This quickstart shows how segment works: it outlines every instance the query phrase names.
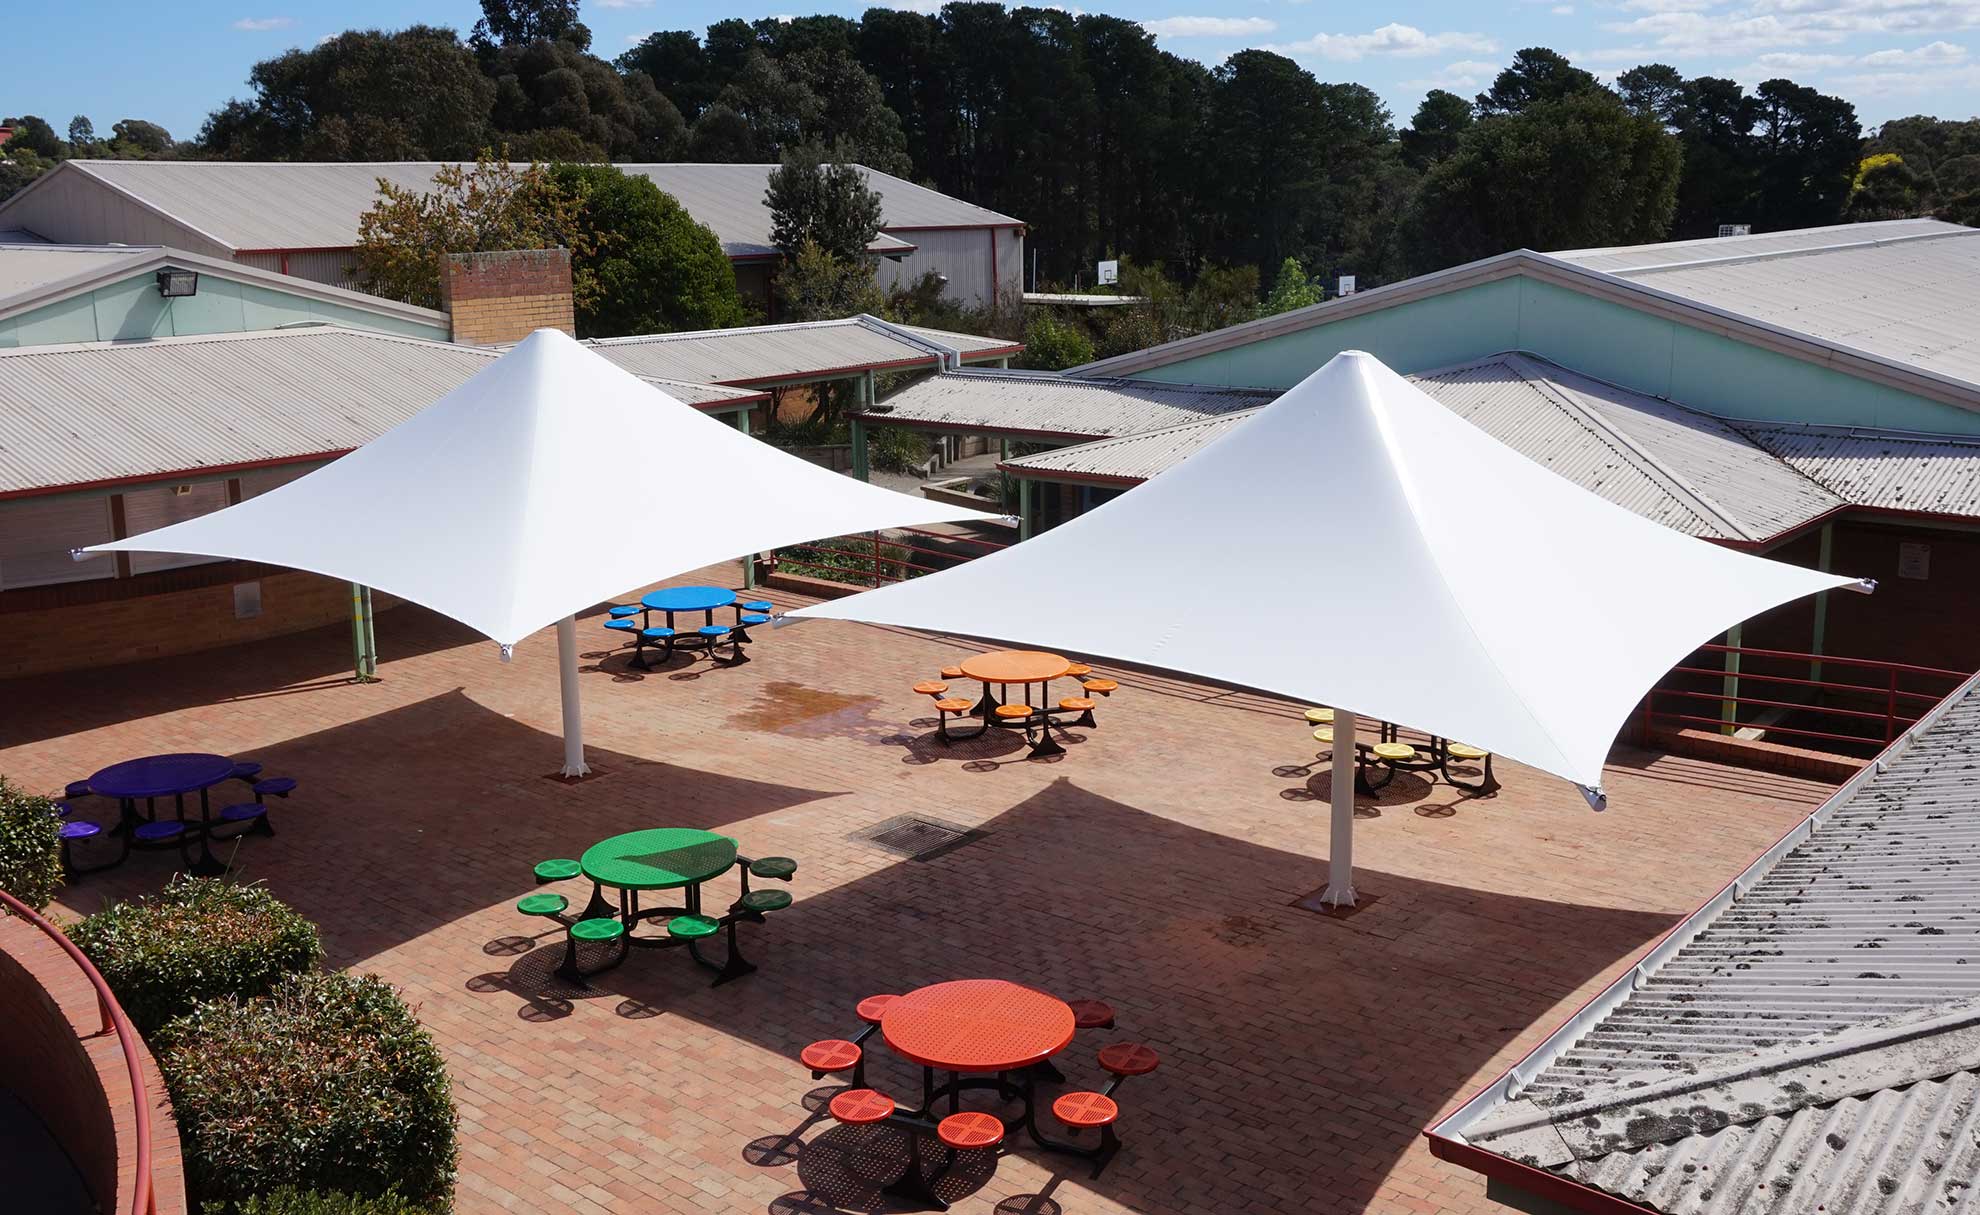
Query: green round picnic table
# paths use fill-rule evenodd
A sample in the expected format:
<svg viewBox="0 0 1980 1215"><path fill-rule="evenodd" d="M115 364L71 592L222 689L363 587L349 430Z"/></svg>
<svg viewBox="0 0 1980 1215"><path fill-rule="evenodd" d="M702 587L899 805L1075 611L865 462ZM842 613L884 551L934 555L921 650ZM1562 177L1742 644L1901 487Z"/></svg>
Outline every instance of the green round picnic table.
<svg viewBox="0 0 1980 1215"><path fill-rule="evenodd" d="M579 860L584 875L602 886L631 890L654 890L691 886L720 875L736 863L738 840L707 831L679 828L638 830L608 838L587 849Z"/></svg>

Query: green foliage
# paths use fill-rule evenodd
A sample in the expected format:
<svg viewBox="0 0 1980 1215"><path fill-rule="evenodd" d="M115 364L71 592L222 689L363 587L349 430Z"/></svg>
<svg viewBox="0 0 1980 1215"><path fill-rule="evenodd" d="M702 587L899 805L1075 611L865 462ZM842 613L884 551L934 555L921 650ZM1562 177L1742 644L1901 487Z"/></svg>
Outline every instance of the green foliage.
<svg viewBox="0 0 1980 1215"><path fill-rule="evenodd" d="M0 146L0 202L25 188L46 171L53 167L52 163L25 149L13 152L4 146Z"/></svg>
<svg viewBox="0 0 1980 1215"><path fill-rule="evenodd" d="M477 21L469 40L478 50L488 51L496 47L527 46L539 42L567 41L581 51L589 46L591 34L579 19L579 0L480 0L483 17Z"/></svg>
<svg viewBox="0 0 1980 1215"><path fill-rule="evenodd" d="M396 1189L409 1202L443 1211L450 1203L456 1163L456 1118L441 1052L400 996L381 979L340 972L289 976L264 998L208 1000L165 1027L159 1061L178 1123L189 1187L201 1198L238 1201L285 1186L373 1197Z"/></svg>
<svg viewBox="0 0 1980 1215"><path fill-rule="evenodd" d="M1864 158L1860 164L1845 215L1850 222L1908 218L1920 215L1926 210L1918 177L1896 153L1883 153Z"/></svg>
<svg viewBox="0 0 1980 1215"><path fill-rule="evenodd" d="M786 316L791 321L838 319L864 313L878 313L886 302L874 278L871 260L863 257L843 261L807 236L794 257L785 262L774 284Z"/></svg>
<svg viewBox="0 0 1980 1215"><path fill-rule="evenodd" d="M480 55L481 69L496 86L489 121L500 131L518 133L517 154L527 147L540 159L604 161L609 158L644 162L673 160L685 139L685 124L678 111L643 72L621 73L570 41L537 40L487 50ZM583 154L555 150L557 139L584 147Z"/></svg>
<svg viewBox="0 0 1980 1215"><path fill-rule="evenodd" d="M1581 94L1606 91L1591 73L1573 66L1567 58L1549 48L1525 48L1515 54L1510 65L1499 73L1490 89L1474 99L1478 115L1516 114L1537 103L1558 101Z"/></svg>
<svg viewBox="0 0 1980 1215"><path fill-rule="evenodd" d="M877 547L872 532L785 547L778 552L778 559L797 575L859 586L873 586L917 576L922 572L910 568L908 561L918 559L907 547L881 540ZM875 579L876 566L880 577Z"/></svg>
<svg viewBox="0 0 1980 1215"><path fill-rule="evenodd" d="M831 164L817 145L802 145L785 154L778 168L768 175L765 201L771 211L771 239L788 259L794 259L808 241L839 262L864 264L871 273L869 248L878 236L882 220L881 198L867 183L865 175L842 155L835 155Z"/></svg>
<svg viewBox="0 0 1980 1215"><path fill-rule="evenodd" d="M562 247L570 250L574 268L573 287L575 306L587 308L596 305L595 283L580 279L575 268L589 263L594 251L587 231L578 222L579 202L538 164L518 169L504 153L499 160L484 151L472 168L451 164L436 171L432 192L413 191L379 178L380 200L359 218L359 236L353 252L358 277L372 293L432 308L441 306L442 263L448 254Z"/></svg>
<svg viewBox="0 0 1980 1215"><path fill-rule="evenodd" d="M575 201L575 223L587 252L574 262L574 274L587 280L575 312L580 336L601 337L727 327L746 323L749 317L737 289L733 267L716 235L645 177L627 175L608 165L555 165L549 177L559 191Z"/></svg>
<svg viewBox="0 0 1980 1215"><path fill-rule="evenodd" d="M38 116L30 114L0 120L0 125L12 128L11 136L3 147L10 156L25 151L49 160L61 159L68 154L65 144L46 120Z"/></svg>
<svg viewBox="0 0 1980 1215"><path fill-rule="evenodd" d="M87 116L81 114L73 116L66 131L71 154L77 156L90 156L96 140L93 124Z"/></svg>
<svg viewBox="0 0 1980 1215"><path fill-rule="evenodd" d="M68 935L100 970L139 1031L151 1034L205 999L260 996L285 977L312 969L322 957L315 926L262 887L175 875L161 894L115 904L68 927Z"/></svg>
<svg viewBox="0 0 1980 1215"><path fill-rule="evenodd" d="M1425 272L1521 248L1543 250L1637 243L1662 239L1674 209L1682 151L1655 119L1632 113L1614 95L1598 90L1530 104L1518 112L1481 118L1465 135L1456 151L1427 174L1408 222L1416 272Z"/></svg>
<svg viewBox="0 0 1980 1215"><path fill-rule="evenodd" d="M895 323L933 328L951 332L1016 339L1023 333L1023 309L1021 303L1011 302L1007 306L996 309L964 303L946 295L946 279L932 269L910 281L898 283L888 292L881 315Z"/></svg>
<svg viewBox="0 0 1980 1215"><path fill-rule="evenodd" d="M291 1186L281 1186L261 1195L247 1197L237 1203L218 1200L205 1204L202 1215L430 1215L430 1209L413 1203L394 1190L375 1196L362 1196L339 1192L301 1189Z"/></svg>
<svg viewBox="0 0 1980 1215"><path fill-rule="evenodd" d="M870 466L884 471L902 473L916 471L925 464L929 456L928 439L918 431L902 427L880 427L869 432L868 455Z"/></svg>
<svg viewBox="0 0 1980 1215"><path fill-rule="evenodd" d="M4 890L38 911L46 907L63 883L59 852L59 820L53 800L27 793L0 776L0 890Z"/></svg>
<svg viewBox="0 0 1980 1215"><path fill-rule="evenodd" d="M1090 337L1076 322L1055 315L1049 310L1039 310L1029 319L1024 332L1025 349L1016 361L1021 368L1057 371L1094 361L1095 347Z"/></svg>
<svg viewBox="0 0 1980 1215"><path fill-rule="evenodd" d="M1275 315L1322 302L1325 297L1325 288L1321 282L1307 275L1304 268L1297 259L1288 257L1282 264L1274 280L1272 289L1259 311L1260 315Z"/></svg>
<svg viewBox="0 0 1980 1215"><path fill-rule="evenodd" d="M125 118L113 124L112 143L113 149L118 158L129 159L154 158L169 155L173 149L173 141L169 132L158 124L139 119Z"/></svg>
<svg viewBox="0 0 1980 1215"><path fill-rule="evenodd" d="M1455 151L1461 136L1474 120L1471 103L1456 95L1440 89L1431 89L1419 107L1410 125L1399 136L1401 155L1412 168L1423 170Z"/></svg>

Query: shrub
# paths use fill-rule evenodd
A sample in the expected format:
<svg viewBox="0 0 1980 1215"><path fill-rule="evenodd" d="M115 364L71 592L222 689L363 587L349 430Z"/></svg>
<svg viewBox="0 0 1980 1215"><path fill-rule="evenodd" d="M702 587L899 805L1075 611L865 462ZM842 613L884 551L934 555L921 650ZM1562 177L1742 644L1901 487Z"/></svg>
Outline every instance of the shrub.
<svg viewBox="0 0 1980 1215"><path fill-rule="evenodd" d="M927 439L919 432L901 427L878 427L869 433L869 460L872 467L884 471L901 473L916 472L928 461L930 448Z"/></svg>
<svg viewBox="0 0 1980 1215"><path fill-rule="evenodd" d="M38 911L46 907L62 883L59 846L60 821L53 800L29 794L0 777L0 887Z"/></svg>
<svg viewBox="0 0 1980 1215"><path fill-rule="evenodd" d="M395 1190L408 1202L444 1211L450 1204L456 1161L456 1118L441 1052L394 989L376 976L320 973L285 978L266 998L207 1001L166 1027L159 1062L178 1121L189 1185L204 1198L236 1201L284 1186L374 1198Z"/></svg>
<svg viewBox="0 0 1980 1215"><path fill-rule="evenodd" d="M1093 361L1095 356L1094 344L1077 322L1056 317L1051 312L1041 312L1028 322L1024 336L1025 351L1016 360L1020 366L1031 369L1057 371Z"/></svg>
<svg viewBox="0 0 1980 1215"><path fill-rule="evenodd" d="M115 904L68 927L69 936L100 969L139 1030L149 1035L202 1000L228 996L251 997L267 993L282 977L311 970L322 956L315 926L260 886L175 875L160 895Z"/></svg>
<svg viewBox="0 0 1980 1215"><path fill-rule="evenodd" d="M395 1191L371 1197L343 1193L299 1189L291 1186L282 1186L263 1195L248 1198L236 1203L222 1201L208 1202L204 1208L204 1215L427 1215L428 1208L418 1206Z"/></svg>

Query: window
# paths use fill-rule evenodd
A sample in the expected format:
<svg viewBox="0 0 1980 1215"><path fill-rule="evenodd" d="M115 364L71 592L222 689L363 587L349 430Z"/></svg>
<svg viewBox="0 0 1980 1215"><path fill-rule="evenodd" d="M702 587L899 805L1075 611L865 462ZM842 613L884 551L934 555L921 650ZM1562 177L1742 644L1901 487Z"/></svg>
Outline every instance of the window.
<svg viewBox="0 0 1980 1215"><path fill-rule="evenodd" d="M0 590L114 577L116 560L108 554L75 561L69 551L112 539L108 496L54 497L43 500L31 498L0 504Z"/></svg>
<svg viewBox="0 0 1980 1215"><path fill-rule="evenodd" d="M164 486L127 492L124 496L126 535L135 536L222 509L228 505L227 486L223 479L178 486ZM214 562L223 558L161 553L131 552L130 567L133 575Z"/></svg>

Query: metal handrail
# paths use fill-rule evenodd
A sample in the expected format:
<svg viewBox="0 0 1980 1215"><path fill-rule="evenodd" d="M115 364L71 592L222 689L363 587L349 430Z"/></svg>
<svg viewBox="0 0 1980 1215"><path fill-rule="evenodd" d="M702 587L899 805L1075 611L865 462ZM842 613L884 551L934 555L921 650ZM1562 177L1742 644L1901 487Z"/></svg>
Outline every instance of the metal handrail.
<svg viewBox="0 0 1980 1215"><path fill-rule="evenodd" d="M152 1169L152 1151L149 1095L146 1090L138 1035L98 969L62 931L12 894L0 889L0 902L56 942L89 980L96 993L102 1022L98 1034L116 1032L132 1087L136 1156L133 1197L130 1209L134 1215L156 1215L156 1205Z"/></svg>
<svg viewBox="0 0 1980 1215"><path fill-rule="evenodd" d="M1738 727L1737 710L1744 705L1800 711L1836 718L1883 721L1885 743L1918 719L1900 711L1900 700L1937 704L1947 693L1920 693L1897 687L1900 674L1953 681L1956 686L1971 677L1969 673L1915 664L1718 644L1701 645L1696 652L1726 654L1735 659L1753 658L1783 660L1799 664L1836 666L1873 671L1885 676L1881 684L1771 674L1730 665L1722 670L1681 664L1670 673L1726 680L1726 687L1716 692L1659 686L1650 690L1643 705L1645 728L1654 720L1719 726L1723 731ZM1873 711L1744 695L1733 689L1736 681L1806 688L1837 694L1869 697L1883 708ZM1719 702L1726 708L1719 719L1658 709L1659 697ZM1762 727L1770 733L1853 743L1875 743L1874 736L1863 736L1775 724Z"/></svg>

